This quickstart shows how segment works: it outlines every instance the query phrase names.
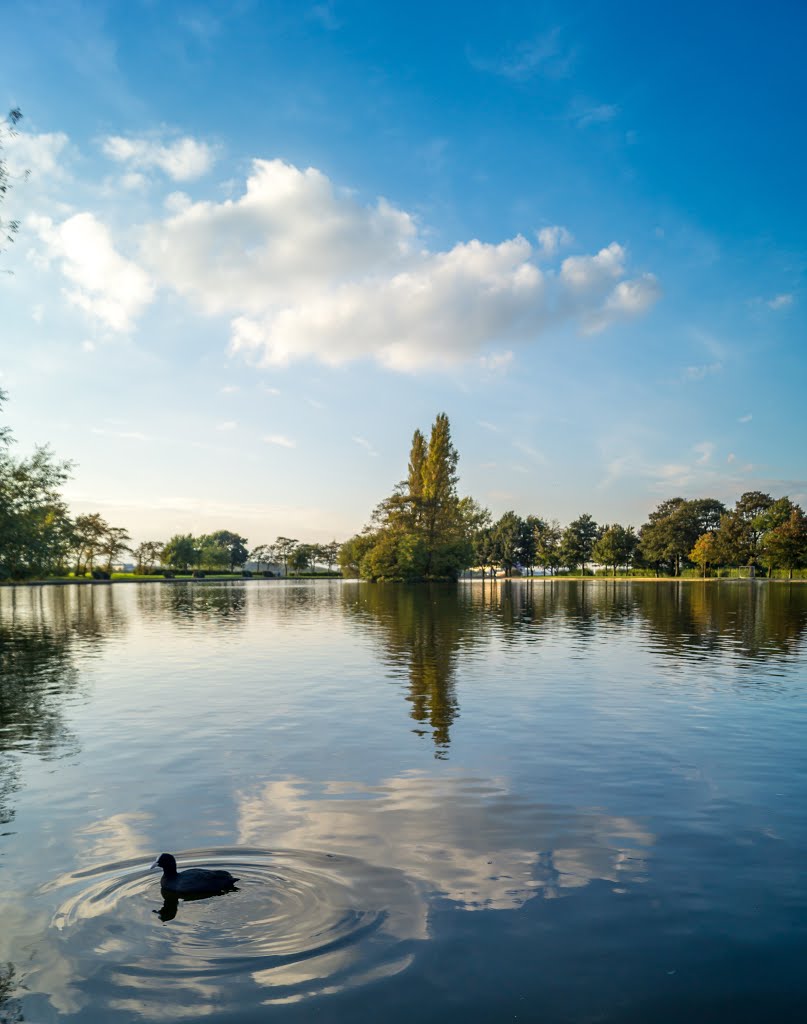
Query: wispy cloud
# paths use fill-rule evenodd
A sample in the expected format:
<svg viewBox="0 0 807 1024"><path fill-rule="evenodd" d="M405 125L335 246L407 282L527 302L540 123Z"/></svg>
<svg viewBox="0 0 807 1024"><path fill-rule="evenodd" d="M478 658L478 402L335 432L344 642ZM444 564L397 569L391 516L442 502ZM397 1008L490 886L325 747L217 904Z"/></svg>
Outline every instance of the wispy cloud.
<svg viewBox="0 0 807 1024"><path fill-rule="evenodd" d="M272 434L263 437L263 441L266 443L285 448L296 448L296 442L283 434Z"/></svg>
<svg viewBox="0 0 807 1024"><path fill-rule="evenodd" d="M774 310L778 310L786 308L792 305L794 301L794 297L792 293L782 293L767 301L767 305Z"/></svg>
<svg viewBox="0 0 807 1024"><path fill-rule="evenodd" d="M616 118L619 113L619 106L612 104L587 104L579 101L570 108L569 118L581 127L606 123Z"/></svg>
<svg viewBox="0 0 807 1024"><path fill-rule="evenodd" d="M224 421L216 425L216 431L226 432L234 430L237 428L237 421Z"/></svg>
<svg viewBox="0 0 807 1024"><path fill-rule="evenodd" d="M738 418L738 423L747 423L751 421L753 417L753 413L748 413Z"/></svg>
<svg viewBox="0 0 807 1024"><path fill-rule="evenodd" d="M156 439L140 431L114 431L103 428L91 428L91 433L101 436L113 437L119 439L134 440L142 442L148 442Z"/></svg>
<svg viewBox="0 0 807 1024"><path fill-rule="evenodd" d="M696 463L700 465L706 465L711 461L715 448L714 442L708 441L703 441L693 446L693 451L697 454Z"/></svg>
<svg viewBox="0 0 807 1024"><path fill-rule="evenodd" d="M715 362L708 364L692 365L685 368L683 372L683 379L691 381L698 381L702 380L706 377L721 372L723 367L721 362Z"/></svg>
<svg viewBox="0 0 807 1024"><path fill-rule="evenodd" d="M546 463L546 457L544 454L527 443L520 440L514 440L512 443L515 448L540 463Z"/></svg>
<svg viewBox="0 0 807 1024"><path fill-rule="evenodd" d="M319 23L322 27L328 31L336 31L341 27L341 23L335 13L333 3L329 0L325 2L319 3L312 6L308 13L309 18Z"/></svg>
<svg viewBox="0 0 807 1024"><path fill-rule="evenodd" d="M512 351L509 350L496 353L493 353L480 357L479 362L482 369L488 372L495 373L505 371L512 363L514 359L514 355Z"/></svg>
<svg viewBox="0 0 807 1024"><path fill-rule="evenodd" d="M240 389L239 385L226 385L222 386L220 390L222 394L232 394L237 393Z"/></svg>
<svg viewBox="0 0 807 1024"><path fill-rule="evenodd" d="M484 429L496 433L500 433L501 428L495 424L485 420L478 420L477 424Z"/></svg>
<svg viewBox="0 0 807 1024"><path fill-rule="evenodd" d="M566 248L572 244L574 240L573 236L564 226L556 225L543 227L537 231L537 235L541 255L546 258L551 258L562 248Z"/></svg>
<svg viewBox="0 0 807 1024"><path fill-rule="evenodd" d="M360 436L351 437L353 442L364 449L368 454L374 457L380 455L374 447L370 441Z"/></svg>
<svg viewBox="0 0 807 1024"><path fill-rule="evenodd" d="M497 75L518 82L524 82L540 74L549 78L561 78L567 76L570 72L576 56L574 50L562 45L560 29L556 27L531 39L523 40L506 52L496 57L482 57L468 51L467 56L470 64L476 70Z"/></svg>

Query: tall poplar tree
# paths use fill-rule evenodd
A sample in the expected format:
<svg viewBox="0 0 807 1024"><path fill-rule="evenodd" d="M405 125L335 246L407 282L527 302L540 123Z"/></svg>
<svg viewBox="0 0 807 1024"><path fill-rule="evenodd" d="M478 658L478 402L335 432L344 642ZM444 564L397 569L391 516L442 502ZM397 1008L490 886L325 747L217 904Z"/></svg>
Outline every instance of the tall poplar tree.
<svg viewBox="0 0 807 1024"><path fill-rule="evenodd" d="M420 430L414 431L406 478L375 510L371 544L361 558L360 574L369 579L435 579L456 578L473 560L471 536L479 526L480 508L474 503L457 495L457 475L458 453L452 441L448 416L442 412L434 419L428 443Z"/></svg>

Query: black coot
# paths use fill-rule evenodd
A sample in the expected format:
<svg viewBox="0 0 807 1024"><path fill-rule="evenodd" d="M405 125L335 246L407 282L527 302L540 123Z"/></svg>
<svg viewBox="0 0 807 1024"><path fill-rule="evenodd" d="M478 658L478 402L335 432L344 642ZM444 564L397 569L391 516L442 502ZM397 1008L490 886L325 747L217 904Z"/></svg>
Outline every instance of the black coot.
<svg viewBox="0 0 807 1024"><path fill-rule="evenodd" d="M162 868L161 888L165 891L182 895L212 895L222 893L233 888L238 879L223 869L189 868L178 872L175 858L172 854L162 853L158 859L151 865L151 869Z"/></svg>

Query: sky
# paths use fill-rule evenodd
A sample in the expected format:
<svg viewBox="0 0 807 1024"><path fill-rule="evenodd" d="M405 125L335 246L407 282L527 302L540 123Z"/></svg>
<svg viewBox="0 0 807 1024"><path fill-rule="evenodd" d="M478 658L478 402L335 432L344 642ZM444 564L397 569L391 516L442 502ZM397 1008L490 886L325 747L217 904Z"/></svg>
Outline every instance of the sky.
<svg viewBox="0 0 807 1024"><path fill-rule="evenodd" d="M13 430L19 455L44 442L75 465L64 494L75 512L97 511L140 541L230 528L257 545L283 535L314 543L356 533L405 472L412 433L446 411L460 456L460 488L498 515L509 509L567 522L582 513L638 526L665 497L712 496L730 503L750 488L807 502L805 355L807 8L803 3L507 3L349 0L203 3L5 0L0 68L0 103L23 110L20 135L3 143L15 185L0 212L21 222L17 240L0 255L0 385L9 395L0 417Z"/></svg>

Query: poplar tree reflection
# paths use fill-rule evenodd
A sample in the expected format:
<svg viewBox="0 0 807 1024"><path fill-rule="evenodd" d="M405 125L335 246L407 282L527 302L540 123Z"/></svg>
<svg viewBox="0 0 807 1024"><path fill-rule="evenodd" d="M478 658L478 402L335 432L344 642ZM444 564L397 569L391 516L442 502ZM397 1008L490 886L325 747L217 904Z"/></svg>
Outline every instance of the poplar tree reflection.
<svg viewBox="0 0 807 1024"><path fill-rule="evenodd" d="M369 622L382 637L386 659L398 670L405 669L409 682L407 698L411 705L410 715L420 727L413 730L420 735L431 735L435 745L435 758L445 758L449 747L451 726L460 714L456 690L456 672L461 651L480 640L474 607L466 592L450 584L416 584L403 586L378 584L343 588L343 599L348 612Z"/></svg>

